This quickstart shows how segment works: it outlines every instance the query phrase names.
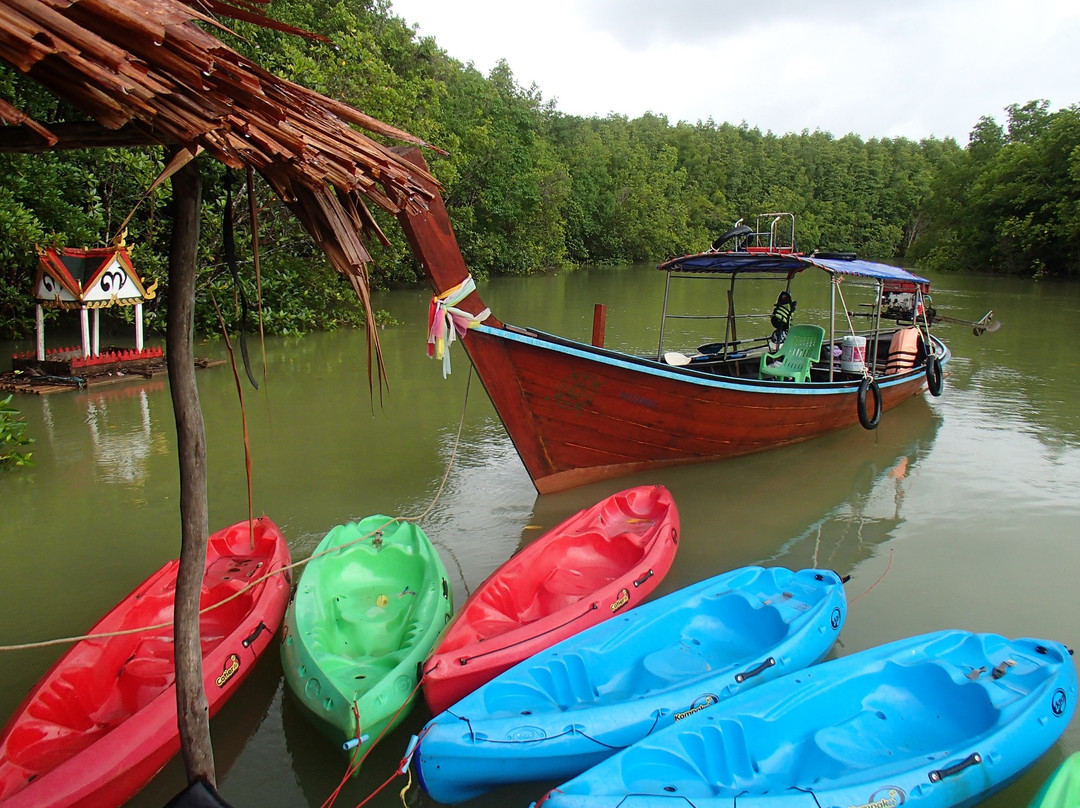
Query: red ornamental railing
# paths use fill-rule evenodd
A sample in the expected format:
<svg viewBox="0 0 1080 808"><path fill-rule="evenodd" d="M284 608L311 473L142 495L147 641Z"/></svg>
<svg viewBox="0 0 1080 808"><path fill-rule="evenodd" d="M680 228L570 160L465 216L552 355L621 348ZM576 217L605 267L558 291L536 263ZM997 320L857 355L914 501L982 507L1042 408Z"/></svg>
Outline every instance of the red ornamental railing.
<svg viewBox="0 0 1080 808"><path fill-rule="evenodd" d="M97 356L85 357L79 357L71 361L72 367L83 367L120 362L158 358L163 356L163 349L159 347L151 347L139 351L134 349L105 352Z"/></svg>
<svg viewBox="0 0 1080 808"><path fill-rule="evenodd" d="M107 351L97 356L85 357L80 356L82 349L76 345L72 347L51 348L46 351L46 359L57 359L72 354L77 354L71 361L72 367L84 367L117 362L152 359L163 357L164 351L162 347L157 346L144 348L142 351L133 349ZM13 353L13 358L19 360L27 360L36 358L36 350Z"/></svg>

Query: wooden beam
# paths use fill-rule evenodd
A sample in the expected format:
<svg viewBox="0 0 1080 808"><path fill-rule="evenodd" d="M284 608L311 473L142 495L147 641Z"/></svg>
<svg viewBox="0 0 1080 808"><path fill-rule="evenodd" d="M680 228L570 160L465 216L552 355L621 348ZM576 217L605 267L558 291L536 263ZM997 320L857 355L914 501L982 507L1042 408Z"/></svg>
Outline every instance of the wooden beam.
<svg viewBox="0 0 1080 808"><path fill-rule="evenodd" d="M42 153L50 151L95 148L123 148L137 146L151 146L178 145L167 136L151 132L133 123L116 130L106 128L95 122L73 122L48 125L44 127L58 139L52 145L36 132L24 126L0 126L0 153Z"/></svg>

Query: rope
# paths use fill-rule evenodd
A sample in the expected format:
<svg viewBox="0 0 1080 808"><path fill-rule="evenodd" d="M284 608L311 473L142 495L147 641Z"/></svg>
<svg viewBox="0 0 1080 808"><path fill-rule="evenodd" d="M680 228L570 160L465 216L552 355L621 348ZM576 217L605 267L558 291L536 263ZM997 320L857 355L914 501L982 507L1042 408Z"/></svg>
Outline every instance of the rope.
<svg viewBox="0 0 1080 808"><path fill-rule="evenodd" d="M236 364L235 357L228 331L216 298L211 288L210 296L221 330L229 357L230 363L238 396L242 427L246 475L249 525L253 520L253 501L252 466L249 435L242 386ZM254 538L252 533L252 549L254 549ZM248 372L250 377L250 368Z"/></svg>
<svg viewBox="0 0 1080 808"><path fill-rule="evenodd" d="M370 745L359 758L349 762L341 782L326 800L322 804L321 808L331 808L352 776L359 770L363 762L399 717L401 713L413 701L423 682L421 676L408 696L391 718L387 721L379 735ZM356 807L361 808L391 783L394 778L408 770L411 759L411 753L425 733L421 732L416 744L411 744L395 771ZM353 702L353 711L357 724L357 738L362 737L358 704ZM401 792L403 797L408 786Z"/></svg>
<svg viewBox="0 0 1080 808"><path fill-rule="evenodd" d="M461 665L486 656L504 651L526 642L529 642L536 637L544 635L561 629L572 624L576 621L587 616L599 608L598 603L592 603L589 609L571 618L562 624L550 628L542 632L525 637L511 643L506 644L482 653L475 654L469 657L462 657L458 660Z"/></svg>
<svg viewBox="0 0 1080 808"><path fill-rule="evenodd" d="M253 580L226 598L199 611L201 616L234 600L271 577L297 569L318 558L364 541L397 522L418 522L424 519L433 511L443 492L456 458L464 423L472 374L471 366L460 418L449 461L439 486L429 506L417 517L391 517L382 525L363 535L344 544L315 553L305 559L288 564L267 573ZM105 639L164 629L173 627L173 620L157 624L109 632L79 635L26 643L0 645L0 653L14 651L37 649L59 645L66 645L83 641ZM464 576L457 558L451 553L464 581Z"/></svg>
<svg viewBox="0 0 1080 808"><path fill-rule="evenodd" d="M893 563L894 553L894 549L891 548L889 562L886 569L870 587L862 593L849 601L848 605L849 607L872 591L885 577L891 569Z"/></svg>

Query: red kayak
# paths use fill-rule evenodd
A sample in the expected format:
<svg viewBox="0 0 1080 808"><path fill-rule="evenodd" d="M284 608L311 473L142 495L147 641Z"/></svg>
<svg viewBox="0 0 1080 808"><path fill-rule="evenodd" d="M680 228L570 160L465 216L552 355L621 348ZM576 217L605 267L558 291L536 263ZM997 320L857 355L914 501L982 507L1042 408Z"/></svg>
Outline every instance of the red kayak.
<svg viewBox="0 0 1080 808"><path fill-rule="evenodd" d="M638 604L657 586L672 565L678 542L680 522L677 509L669 491L662 486L638 486L613 495L567 519L510 558L478 587L447 627L424 667L423 688L428 707L437 715L486 682L536 652Z"/></svg>
<svg viewBox="0 0 1080 808"><path fill-rule="evenodd" d="M42 678L0 733L0 807L5 808L56 808L60 806L118 806L130 799L179 751L172 621L178 560L171 561L142 583L87 633L94 635L168 624L137 633L80 641L67 651ZM200 624L205 688L212 716L247 677L259 657L272 642L283 617L291 588L288 572L266 578L223 606L203 613ZM201 608L220 603L270 572L290 565L287 543L276 525L265 517L250 523L246 521L215 533L209 539Z"/></svg>

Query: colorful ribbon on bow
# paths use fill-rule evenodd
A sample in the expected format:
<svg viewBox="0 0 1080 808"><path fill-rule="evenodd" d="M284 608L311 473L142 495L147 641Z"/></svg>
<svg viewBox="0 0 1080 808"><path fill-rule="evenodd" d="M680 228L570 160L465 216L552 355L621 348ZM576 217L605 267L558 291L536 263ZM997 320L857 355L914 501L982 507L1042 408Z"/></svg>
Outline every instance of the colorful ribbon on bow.
<svg viewBox="0 0 1080 808"><path fill-rule="evenodd" d="M428 356L442 360L444 379L451 373L450 347L455 338L463 336L468 328L474 327L485 320L490 316L490 309L486 308L475 315L455 307L477 288L470 274L463 282L439 295L434 295L429 306L429 329L427 351Z"/></svg>

